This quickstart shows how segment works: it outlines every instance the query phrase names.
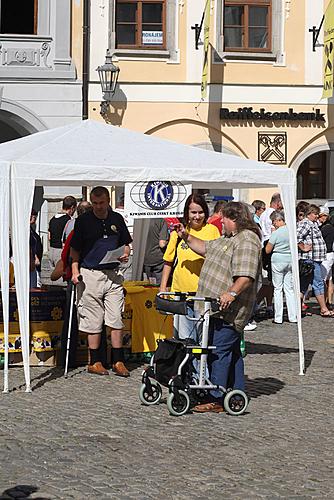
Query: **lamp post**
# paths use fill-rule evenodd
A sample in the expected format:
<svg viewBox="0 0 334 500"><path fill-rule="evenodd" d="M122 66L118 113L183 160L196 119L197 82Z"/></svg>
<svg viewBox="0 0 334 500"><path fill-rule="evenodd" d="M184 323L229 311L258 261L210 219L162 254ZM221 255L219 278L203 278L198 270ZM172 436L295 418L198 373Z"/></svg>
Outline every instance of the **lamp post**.
<svg viewBox="0 0 334 500"><path fill-rule="evenodd" d="M112 63L112 56L110 53L109 48L106 53L106 59L104 64L100 66L96 69L99 75L103 98L103 101L101 101L101 108L100 113L103 117L107 114L110 101L114 94L116 89L120 68Z"/></svg>

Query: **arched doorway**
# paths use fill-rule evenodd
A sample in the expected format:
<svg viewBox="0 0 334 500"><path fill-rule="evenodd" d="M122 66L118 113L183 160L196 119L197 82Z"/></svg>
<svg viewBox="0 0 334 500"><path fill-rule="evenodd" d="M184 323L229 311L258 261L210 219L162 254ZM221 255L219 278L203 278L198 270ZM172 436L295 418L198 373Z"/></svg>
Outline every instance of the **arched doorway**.
<svg viewBox="0 0 334 500"><path fill-rule="evenodd" d="M334 193L332 193L330 178L331 168L330 170L331 156L331 151L319 151L312 154L305 159L300 165L297 174L297 199L324 199L333 197Z"/></svg>

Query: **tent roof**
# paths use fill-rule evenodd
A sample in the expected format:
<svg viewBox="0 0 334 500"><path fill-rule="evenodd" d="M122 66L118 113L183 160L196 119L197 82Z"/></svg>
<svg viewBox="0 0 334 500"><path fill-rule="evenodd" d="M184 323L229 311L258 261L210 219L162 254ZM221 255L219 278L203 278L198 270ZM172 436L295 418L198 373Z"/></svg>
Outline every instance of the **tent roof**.
<svg viewBox="0 0 334 500"><path fill-rule="evenodd" d="M294 172L286 168L222 153L213 152L173 142L90 120L86 120L62 127L41 132L0 145L0 160L13 161L14 177L33 179L40 185L81 184L111 183L119 185L124 183L160 179L191 183L195 186L207 187L219 183L235 188L249 187L253 185L259 187L275 186L294 182Z"/></svg>

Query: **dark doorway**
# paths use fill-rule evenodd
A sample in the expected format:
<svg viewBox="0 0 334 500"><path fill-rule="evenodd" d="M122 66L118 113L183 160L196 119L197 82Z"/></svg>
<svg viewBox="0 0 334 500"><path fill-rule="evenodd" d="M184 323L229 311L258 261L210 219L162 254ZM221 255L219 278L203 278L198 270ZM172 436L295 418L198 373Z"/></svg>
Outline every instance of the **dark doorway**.
<svg viewBox="0 0 334 500"><path fill-rule="evenodd" d="M37 34L37 10L38 0L1 0L1 9L0 14L1 18L0 27L1 34Z"/></svg>
<svg viewBox="0 0 334 500"><path fill-rule="evenodd" d="M297 199L327 198L326 188L327 166L327 155L325 151L313 154L309 157L300 165L297 176Z"/></svg>

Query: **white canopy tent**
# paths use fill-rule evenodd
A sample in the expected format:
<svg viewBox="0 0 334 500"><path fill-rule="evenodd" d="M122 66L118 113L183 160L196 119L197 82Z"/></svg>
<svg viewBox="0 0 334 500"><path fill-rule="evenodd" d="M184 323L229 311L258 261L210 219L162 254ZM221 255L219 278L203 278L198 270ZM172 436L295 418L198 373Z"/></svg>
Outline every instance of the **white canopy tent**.
<svg viewBox="0 0 334 500"><path fill-rule="evenodd" d="M239 158L235 156L213 152L171 142L128 130L89 120L35 134L0 145L0 171L2 202L0 212L1 227L0 232L1 243L0 264L5 330L8 336L8 267L9 263L8 254L9 206L11 206L11 223L16 286L26 388L30 392L29 347L29 221L35 185L122 185L126 182L134 182L154 180L179 181L192 184L194 188L219 188L279 187L285 209L286 219L289 230L298 313L298 333L300 374L304 374L304 355L299 294L299 281L295 213L295 194L296 184L294 172L286 168Z"/></svg>

